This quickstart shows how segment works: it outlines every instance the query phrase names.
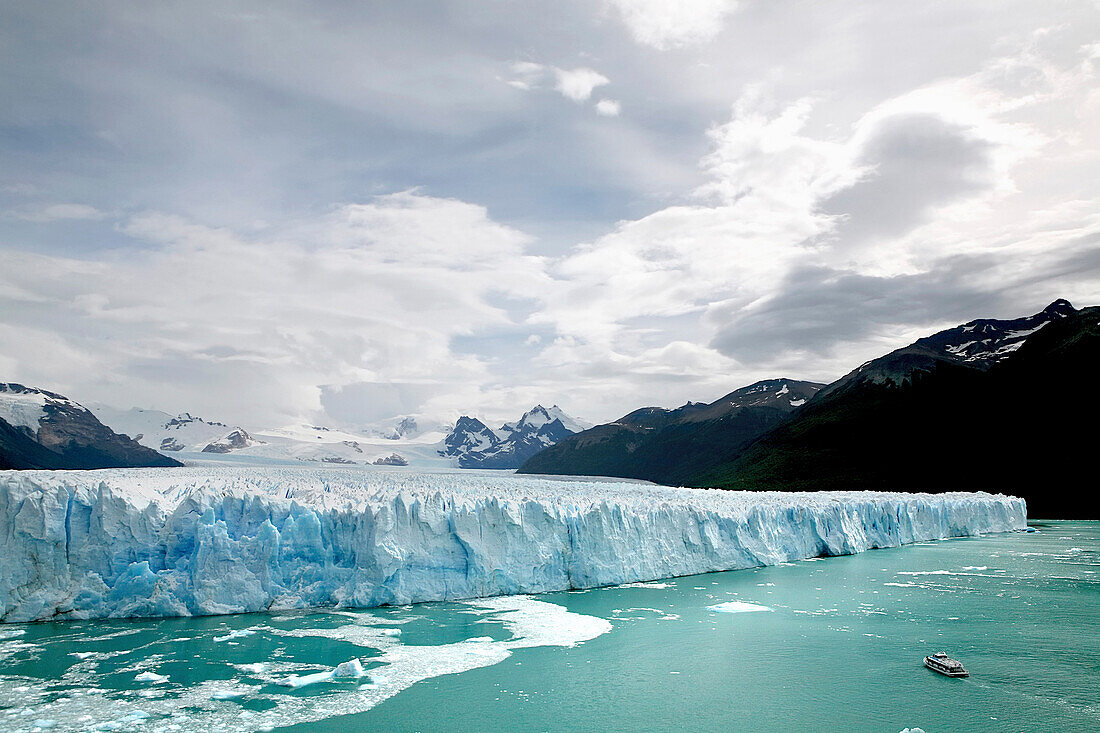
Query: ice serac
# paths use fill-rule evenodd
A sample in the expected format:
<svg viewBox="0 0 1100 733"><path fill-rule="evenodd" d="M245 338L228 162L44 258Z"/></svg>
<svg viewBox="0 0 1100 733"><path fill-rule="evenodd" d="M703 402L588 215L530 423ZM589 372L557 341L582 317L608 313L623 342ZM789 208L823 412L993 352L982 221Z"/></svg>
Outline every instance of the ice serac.
<svg viewBox="0 0 1100 733"><path fill-rule="evenodd" d="M747 493L608 483L554 481L536 478L330 469L187 468L72 472L0 472L0 617L9 622L46 619L219 614L299 607L365 607L582 588L765 565L816 556L848 554L917 541L1011 530L1026 526L1023 500L984 493L914 494L868 492Z"/></svg>

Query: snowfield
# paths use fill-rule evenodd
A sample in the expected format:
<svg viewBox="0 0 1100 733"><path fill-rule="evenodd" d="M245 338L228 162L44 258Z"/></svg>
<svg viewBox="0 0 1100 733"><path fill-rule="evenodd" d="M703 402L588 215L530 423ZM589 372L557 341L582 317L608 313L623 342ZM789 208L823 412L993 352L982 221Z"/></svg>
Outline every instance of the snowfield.
<svg viewBox="0 0 1100 733"><path fill-rule="evenodd" d="M928 540L1025 528L1026 508L1022 499L982 493L913 494L868 492L756 493L679 489L628 483L565 481L501 474L493 476L364 469L195 467L180 469L120 469L78 472L0 471L0 617L4 621L205 615L307 607L364 607L586 588L773 564L817 556L846 554Z"/></svg>

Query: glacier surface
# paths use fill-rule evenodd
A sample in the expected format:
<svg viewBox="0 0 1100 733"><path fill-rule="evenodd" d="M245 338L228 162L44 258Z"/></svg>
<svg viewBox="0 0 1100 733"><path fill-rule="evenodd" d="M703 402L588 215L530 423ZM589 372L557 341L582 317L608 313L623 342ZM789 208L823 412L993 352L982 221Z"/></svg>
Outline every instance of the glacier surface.
<svg viewBox="0 0 1100 733"><path fill-rule="evenodd" d="M558 480L503 474L493 476L364 469L196 467L192 468L0 472L0 617L3 621L207 615L308 607L361 607L544 592L610 585L773 564L825 555L839 555L927 540L1020 529L1026 526L1026 507L1022 499L982 493L911 494L879 492L761 493L682 489L627 483Z"/></svg>

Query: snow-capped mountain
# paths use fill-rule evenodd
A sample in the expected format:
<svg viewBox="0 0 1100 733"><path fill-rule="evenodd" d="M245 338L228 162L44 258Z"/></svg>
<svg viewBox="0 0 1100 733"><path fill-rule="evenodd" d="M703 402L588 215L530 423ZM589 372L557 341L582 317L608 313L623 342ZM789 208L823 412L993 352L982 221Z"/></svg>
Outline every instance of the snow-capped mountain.
<svg viewBox="0 0 1100 733"><path fill-rule="evenodd" d="M555 420L559 421L565 429L572 433L576 433L591 427L591 423L571 417L556 405L546 408L541 405L537 405L524 414L519 421L504 424L500 430L510 432L536 430L547 424L551 423Z"/></svg>
<svg viewBox="0 0 1100 733"><path fill-rule="evenodd" d="M1034 315L1009 320L979 319L938 332L862 365L854 371L830 385L822 392L823 396L867 382L899 385L912 378L915 373L932 371L941 365L955 365L984 371L1010 357L1034 334L1050 324L1074 315L1077 311L1068 300L1058 299Z"/></svg>
<svg viewBox="0 0 1100 733"><path fill-rule="evenodd" d="M502 469L517 468L529 457L567 437L584 429L586 424L568 415L556 405L548 408L537 405L516 421L503 424L499 430L492 430L479 419L466 416L461 417L445 439L440 455L455 459L461 468L485 468Z"/></svg>
<svg viewBox="0 0 1100 733"><path fill-rule="evenodd" d="M535 406L516 421L494 430L475 418L463 417L453 427L436 425L430 420L420 420L415 416L399 416L357 429L346 429L310 424L292 424L280 428L254 429L184 413L174 416L163 411L144 409L119 410L102 404L91 408L104 423L131 436L142 445L169 453L189 463L220 461L257 464L299 462L440 468L454 467L515 468L529 455L586 426L557 407Z"/></svg>
<svg viewBox="0 0 1100 733"><path fill-rule="evenodd" d="M437 454L444 436L444 430L419 430L414 418L402 417L355 432L318 425L300 424L271 429L252 429L200 417L185 412L175 416L163 411L144 409L120 410L98 403L91 408L103 422L134 437L142 445L169 453L190 463L220 461L261 464L303 462L399 466L412 464L423 467L447 467L451 462Z"/></svg>
<svg viewBox="0 0 1100 733"><path fill-rule="evenodd" d="M118 431L126 434L141 444L159 451L172 453L189 452L201 452L213 444L227 443L231 434L244 429L193 415L185 412L175 416L158 410L134 408L129 410L121 410L100 404L92 404L89 409L104 423Z"/></svg>
<svg viewBox="0 0 1100 733"><path fill-rule="evenodd" d="M13 383L0 383L0 468L24 469L31 468L53 469L68 468L78 469L151 466L179 466L178 462L113 431L98 420L94 414L83 406L57 393Z"/></svg>
<svg viewBox="0 0 1100 733"><path fill-rule="evenodd" d="M233 430L221 438L206 445L201 451L205 453L230 453L231 451L250 447L258 442L243 429L239 428Z"/></svg>

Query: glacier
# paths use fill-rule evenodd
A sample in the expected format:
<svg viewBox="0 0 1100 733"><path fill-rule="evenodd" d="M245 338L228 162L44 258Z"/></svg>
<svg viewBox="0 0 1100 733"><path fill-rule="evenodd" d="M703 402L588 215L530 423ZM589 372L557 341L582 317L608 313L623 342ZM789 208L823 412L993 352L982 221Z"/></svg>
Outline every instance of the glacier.
<svg viewBox="0 0 1100 733"><path fill-rule="evenodd" d="M820 492L816 493L740 492L673 488L631 483L551 479L526 476L329 468L192 467L188 468L0 472L0 618L5 622L72 619L209 615L313 607L367 607L580 589L774 564L827 555L842 555L924 541L1025 528L1027 507L1021 498L981 493Z"/></svg>

